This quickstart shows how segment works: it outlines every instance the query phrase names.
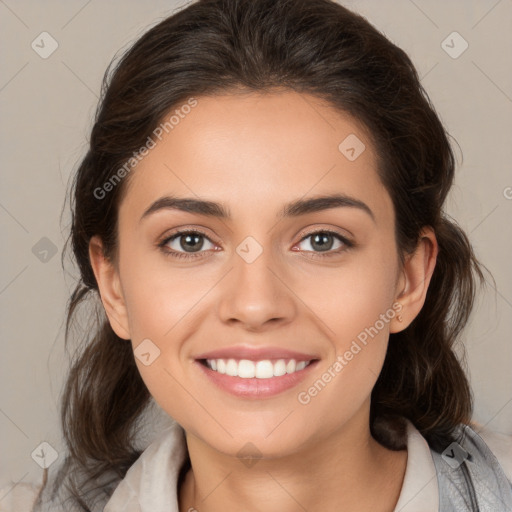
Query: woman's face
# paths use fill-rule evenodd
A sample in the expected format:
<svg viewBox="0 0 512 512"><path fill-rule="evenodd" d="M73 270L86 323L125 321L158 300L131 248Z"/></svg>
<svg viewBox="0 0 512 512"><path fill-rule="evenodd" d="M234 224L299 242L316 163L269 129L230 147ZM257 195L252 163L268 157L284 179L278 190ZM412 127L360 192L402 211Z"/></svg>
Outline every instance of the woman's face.
<svg viewBox="0 0 512 512"><path fill-rule="evenodd" d="M341 431L354 432L368 424L369 398L384 361L390 331L398 330L396 300L403 286L395 240L392 200L377 176L375 152L360 125L311 96L291 91L264 95L251 94L202 97L166 131L133 171L119 213L119 258L115 278L120 301L108 314L113 327L120 336L132 341L140 374L157 403L192 435L221 452L234 455L248 447L268 457L291 453ZM223 358L230 373L239 372L244 377L221 374ZM205 366L204 359L216 360L217 371ZM299 361L314 361L303 369Z"/></svg>

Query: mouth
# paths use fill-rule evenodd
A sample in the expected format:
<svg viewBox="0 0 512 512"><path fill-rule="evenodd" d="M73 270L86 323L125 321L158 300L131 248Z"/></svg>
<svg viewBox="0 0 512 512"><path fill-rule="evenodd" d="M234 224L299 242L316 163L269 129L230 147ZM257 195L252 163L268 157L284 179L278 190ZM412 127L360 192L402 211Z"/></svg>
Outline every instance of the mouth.
<svg viewBox="0 0 512 512"><path fill-rule="evenodd" d="M239 398L260 400L276 396L299 385L316 367L320 360L315 358L308 359L290 358L268 359L255 359L215 358L210 358L195 359L196 366L206 378L209 384L213 383L217 389Z"/></svg>
<svg viewBox="0 0 512 512"><path fill-rule="evenodd" d="M220 374L224 374L233 377L238 377L244 379L268 379L302 371L315 360L304 360L298 361L294 359L281 359L275 360L267 359L254 361L247 359L236 360L232 358L228 359L202 359L198 361L211 370Z"/></svg>

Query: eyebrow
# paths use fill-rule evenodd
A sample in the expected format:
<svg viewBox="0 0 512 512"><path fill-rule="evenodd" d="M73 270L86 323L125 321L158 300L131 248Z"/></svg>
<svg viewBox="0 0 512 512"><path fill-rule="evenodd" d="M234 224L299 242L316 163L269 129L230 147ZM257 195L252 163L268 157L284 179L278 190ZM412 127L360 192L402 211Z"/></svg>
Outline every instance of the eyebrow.
<svg viewBox="0 0 512 512"><path fill-rule="evenodd" d="M368 214L375 223L375 216L369 206L360 200L352 197L341 194L334 194L332 195L324 195L306 199L298 199L286 204L278 214L278 219L293 217L340 207L356 208ZM139 222L158 211L165 210L177 210L185 212L198 214L227 220L231 220L231 215L229 209L222 204L211 201L190 198L171 196L165 196L156 200L146 209L141 217Z"/></svg>

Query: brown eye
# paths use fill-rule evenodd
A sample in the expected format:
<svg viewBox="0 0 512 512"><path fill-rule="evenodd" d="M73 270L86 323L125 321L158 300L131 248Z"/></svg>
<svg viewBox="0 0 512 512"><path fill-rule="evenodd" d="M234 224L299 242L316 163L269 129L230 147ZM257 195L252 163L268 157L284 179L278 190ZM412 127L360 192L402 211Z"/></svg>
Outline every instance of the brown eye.
<svg viewBox="0 0 512 512"><path fill-rule="evenodd" d="M320 256L327 256L339 254L339 253L348 248L353 247L354 244L343 236L336 232L325 230L321 230L311 233L309 233L301 239L301 243L307 240L310 241L306 244L307 248L302 249L306 252L319 253L327 253L325 254L316 254Z"/></svg>
<svg viewBox="0 0 512 512"><path fill-rule="evenodd" d="M193 257L192 258L201 256L202 251L208 243L213 247L206 247L207 250L215 247L206 235L198 231L182 231L184 232L179 232L167 238L159 245L166 255L181 258Z"/></svg>

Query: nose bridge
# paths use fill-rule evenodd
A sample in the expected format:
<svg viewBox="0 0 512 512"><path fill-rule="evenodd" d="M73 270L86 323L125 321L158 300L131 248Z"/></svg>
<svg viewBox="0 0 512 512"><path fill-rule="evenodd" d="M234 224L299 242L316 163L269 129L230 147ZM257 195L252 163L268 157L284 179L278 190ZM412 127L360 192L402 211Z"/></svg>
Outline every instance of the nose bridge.
<svg viewBox="0 0 512 512"><path fill-rule="evenodd" d="M226 286L222 291L219 308L219 315L223 321L238 321L253 329L260 327L270 320L290 321L295 311L295 307L292 295L282 281L280 267L269 243L264 246L254 238L249 236L240 243L233 254L233 269L230 275Z"/></svg>

